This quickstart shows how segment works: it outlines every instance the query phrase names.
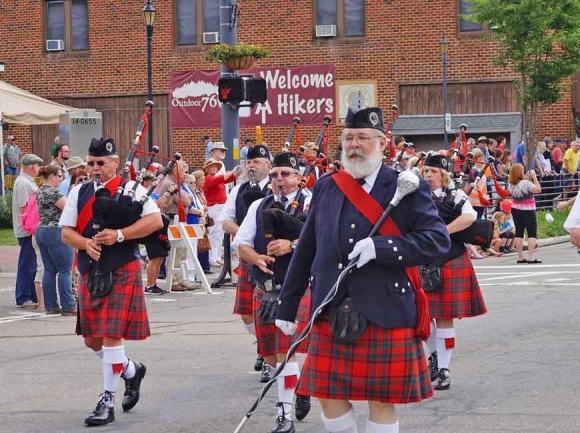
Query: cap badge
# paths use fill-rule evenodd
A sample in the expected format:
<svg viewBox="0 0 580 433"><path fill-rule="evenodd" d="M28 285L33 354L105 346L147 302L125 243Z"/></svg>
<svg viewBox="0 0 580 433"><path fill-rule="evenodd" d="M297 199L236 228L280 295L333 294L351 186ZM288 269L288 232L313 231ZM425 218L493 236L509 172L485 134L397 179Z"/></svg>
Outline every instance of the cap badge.
<svg viewBox="0 0 580 433"><path fill-rule="evenodd" d="M106 148L109 153L111 153L113 149L113 146L111 142L107 142L109 143L106 143Z"/></svg>
<svg viewBox="0 0 580 433"><path fill-rule="evenodd" d="M296 166L297 164L297 162L295 158L294 157L290 157L289 160L292 165L292 166Z"/></svg>
<svg viewBox="0 0 580 433"><path fill-rule="evenodd" d="M264 148L260 148L259 151L259 153L263 156L267 155L266 154L266 152Z"/></svg>
<svg viewBox="0 0 580 433"><path fill-rule="evenodd" d="M373 127L376 127L379 123L379 117L376 112L370 112L369 115L369 121Z"/></svg>
<svg viewBox="0 0 580 433"><path fill-rule="evenodd" d="M442 158L441 162L442 166L446 168L448 164L448 163L447 159L443 158Z"/></svg>

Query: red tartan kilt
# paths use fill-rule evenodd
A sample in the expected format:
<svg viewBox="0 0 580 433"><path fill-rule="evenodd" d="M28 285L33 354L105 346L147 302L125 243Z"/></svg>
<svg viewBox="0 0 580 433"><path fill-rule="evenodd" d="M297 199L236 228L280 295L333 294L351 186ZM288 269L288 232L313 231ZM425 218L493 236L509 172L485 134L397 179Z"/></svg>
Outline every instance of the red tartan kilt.
<svg viewBox="0 0 580 433"><path fill-rule="evenodd" d="M340 342L335 339L328 324L328 317L326 313L321 319L317 320L313 327L307 354L296 393L326 399L379 401L393 404L417 402L432 396L433 392L421 340L415 336L414 328L397 328L385 329L369 322L365 333L354 342Z"/></svg>
<svg viewBox="0 0 580 433"><path fill-rule="evenodd" d="M77 333L84 337L109 338L114 338L130 340L144 340L150 335L150 331L143 288L141 273L141 264L140 260L134 260L114 270L113 275L114 286L109 294L102 298L93 298L88 291L87 285L89 273L80 276L78 282L79 311L77 325Z"/></svg>
<svg viewBox="0 0 580 433"><path fill-rule="evenodd" d="M460 256L444 264L442 268L442 287L434 291L426 293L428 299L431 317L437 319L448 319L479 316L486 313L487 311L481 290L470 259L467 251Z"/></svg>
<svg viewBox="0 0 580 433"><path fill-rule="evenodd" d="M236 273L238 277L236 288L236 296L233 314L242 315L253 315L253 295L254 289L249 280L249 265L246 261L240 260L238 269Z"/></svg>
<svg viewBox="0 0 580 433"><path fill-rule="evenodd" d="M258 290L254 290L254 319L257 342L258 342L258 354L262 357L270 356L287 352L294 341L299 332L298 329L295 335L287 336L276 327L275 324L263 324L257 316L259 309L262 296L262 292ZM304 318L306 313L308 314L310 302L310 290L302 298L299 307L298 319L300 322L300 317ZM300 345L297 351L299 353L306 353L308 340L304 340ZM299 323L298 327L302 323L302 329L306 325L305 321Z"/></svg>

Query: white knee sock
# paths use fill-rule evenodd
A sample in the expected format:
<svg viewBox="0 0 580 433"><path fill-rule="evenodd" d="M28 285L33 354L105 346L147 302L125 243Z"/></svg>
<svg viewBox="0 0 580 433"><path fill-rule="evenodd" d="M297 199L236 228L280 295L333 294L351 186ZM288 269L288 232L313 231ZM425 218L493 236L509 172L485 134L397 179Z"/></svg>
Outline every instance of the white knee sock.
<svg viewBox="0 0 580 433"><path fill-rule="evenodd" d="M244 324L245 327L248 333L254 336L255 336L255 325L253 321L252 323L248 324Z"/></svg>
<svg viewBox="0 0 580 433"><path fill-rule="evenodd" d="M399 433L399 422L397 421L391 424L378 424L373 422L369 419L367 419L366 426L366 433Z"/></svg>
<svg viewBox="0 0 580 433"><path fill-rule="evenodd" d="M277 378L278 392L278 402L283 404L283 409L286 419L292 420L292 407L295 389L297 385L299 372L299 366L297 362L288 362L285 366L281 373ZM282 407L278 407L278 415L282 415ZM277 368L281 365L278 362Z"/></svg>
<svg viewBox="0 0 580 433"><path fill-rule="evenodd" d="M437 350L436 347L436 329L437 331L436 323L435 319L432 319L430 325L430 334L426 342L427 345L431 353L435 352Z"/></svg>
<svg viewBox="0 0 580 433"><path fill-rule="evenodd" d="M438 367L448 369L453 349L455 346L455 328L438 328L436 334L437 335L436 342L438 362Z"/></svg>
<svg viewBox="0 0 580 433"><path fill-rule="evenodd" d="M104 390L115 394L119 382L121 373L124 367L123 363L126 358L125 353L124 346L107 347L103 346L103 364Z"/></svg>
<svg viewBox="0 0 580 433"><path fill-rule="evenodd" d="M130 360L125 356L123 363L124 368L123 373L125 379L130 379L134 377L135 375L136 370L134 362Z"/></svg>
<svg viewBox="0 0 580 433"><path fill-rule="evenodd" d="M356 415L353 407L351 406L350 410L346 413L340 417L331 419L326 418L322 412L321 417L326 430L331 433L358 433L356 425Z"/></svg>

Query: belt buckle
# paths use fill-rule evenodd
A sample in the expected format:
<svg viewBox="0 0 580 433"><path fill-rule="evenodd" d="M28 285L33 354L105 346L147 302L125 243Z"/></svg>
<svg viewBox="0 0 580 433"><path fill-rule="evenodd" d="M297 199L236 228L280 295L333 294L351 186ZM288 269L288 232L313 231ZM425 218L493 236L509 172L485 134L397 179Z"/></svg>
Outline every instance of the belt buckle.
<svg viewBox="0 0 580 433"><path fill-rule="evenodd" d="M279 284L274 284L272 280L273 279L269 279L259 284L260 289L265 292L272 292L279 293L281 290L281 285Z"/></svg>

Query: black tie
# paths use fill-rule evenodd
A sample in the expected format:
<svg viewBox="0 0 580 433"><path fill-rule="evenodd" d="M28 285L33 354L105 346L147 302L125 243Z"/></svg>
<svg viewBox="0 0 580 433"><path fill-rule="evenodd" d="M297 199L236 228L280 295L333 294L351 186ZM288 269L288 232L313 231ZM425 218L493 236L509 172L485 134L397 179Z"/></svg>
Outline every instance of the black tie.
<svg viewBox="0 0 580 433"><path fill-rule="evenodd" d="M360 179L356 179L357 181L361 186L365 184L366 182L367 181L363 178L358 178Z"/></svg>
<svg viewBox="0 0 580 433"><path fill-rule="evenodd" d="M280 199L280 200L283 204L285 208L287 206L288 198L284 196L283 195Z"/></svg>

